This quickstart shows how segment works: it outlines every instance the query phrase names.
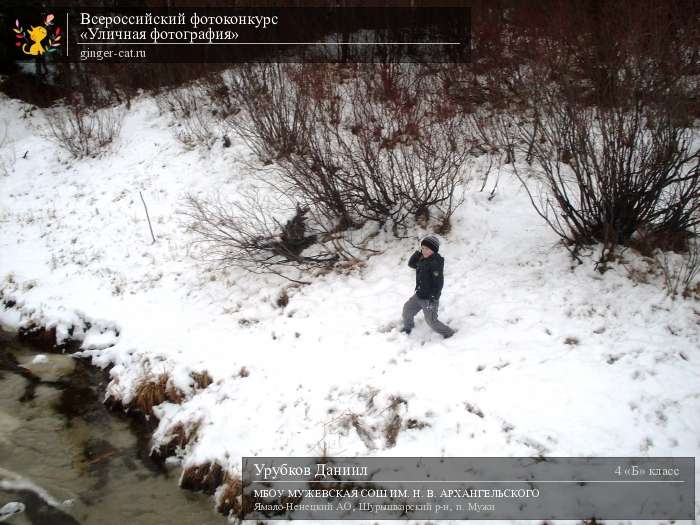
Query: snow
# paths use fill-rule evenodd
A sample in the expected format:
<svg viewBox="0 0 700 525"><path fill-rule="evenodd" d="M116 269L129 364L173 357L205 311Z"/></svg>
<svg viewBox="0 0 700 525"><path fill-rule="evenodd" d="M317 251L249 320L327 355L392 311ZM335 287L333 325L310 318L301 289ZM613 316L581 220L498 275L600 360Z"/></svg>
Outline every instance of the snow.
<svg viewBox="0 0 700 525"><path fill-rule="evenodd" d="M0 490L11 491L20 491L24 490L33 492L48 504L55 507L59 507L60 503L51 496L46 490L32 482L32 481L12 471L0 467Z"/></svg>
<svg viewBox="0 0 700 525"><path fill-rule="evenodd" d="M0 522L5 521L10 517L18 513L24 512L25 508L24 504L20 502L9 502L0 508Z"/></svg>
<svg viewBox="0 0 700 525"><path fill-rule="evenodd" d="M532 208L524 190L508 168L502 168L494 199L476 183L467 188L467 199L454 218L452 232L442 238L440 253L445 257L445 287L440 304L440 319L459 331L448 341L429 331L420 315L410 337L391 329L413 289L415 273L405 263L426 230L416 229L414 239L396 240L383 231L373 241L383 252L353 271L314 277L311 285L294 287L279 277L210 269L188 256L188 239L177 214L185 194L231 196L255 179L255 158L243 143L189 151L174 138L172 123L147 96L132 102L115 148L101 157L75 161L42 136L43 112L5 98L0 101L0 122L6 121L18 159L7 177L0 177L0 325L14 329L33 323L56 328L59 342L70 336L81 339L83 354L102 367L113 365L108 393L128 402L143 379L165 373L188 397L180 404L167 402L155 408L160 422L154 441L166 440L174 425L197 426L197 437L181 452L183 467L213 461L236 473L242 456L308 456L322 453L339 456L697 456L700 449L700 303L693 299L670 299L664 292L662 275L650 272L646 283L629 278L629 268L647 269L646 259L630 252L602 276L588 259L578 266ZM395 413L404 421L394 447L387 442L383 429ZM214 382L205 389L196 389L190 373L207 371ZM157 242L152 244L139 191L144 194ZM283 289L291 297L286 308L275 305ZM700 500L696 481L696 515L700 515ZM407 428L409 418L425 424Z"/></svg>

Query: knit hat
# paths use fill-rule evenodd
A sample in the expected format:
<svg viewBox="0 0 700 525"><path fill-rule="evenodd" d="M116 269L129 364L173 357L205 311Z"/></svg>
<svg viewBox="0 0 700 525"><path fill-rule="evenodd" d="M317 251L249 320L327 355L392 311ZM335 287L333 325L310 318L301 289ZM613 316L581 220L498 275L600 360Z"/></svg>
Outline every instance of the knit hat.
<svg viewBox="0 0 700 525"><path fill-rule="evenodd" d="M440 242L437 236L433 235L428 235L421 241L421 245L424 245L432 250L432 251L437 253L439 249Z"/></svg>

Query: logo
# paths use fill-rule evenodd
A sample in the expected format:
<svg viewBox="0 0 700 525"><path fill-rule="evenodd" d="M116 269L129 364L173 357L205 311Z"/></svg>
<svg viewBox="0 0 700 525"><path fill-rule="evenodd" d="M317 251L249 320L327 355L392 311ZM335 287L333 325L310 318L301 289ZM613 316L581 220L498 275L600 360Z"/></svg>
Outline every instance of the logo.
<svg viewBox="0 0 700 525"><path fill-rule="evenodd" d="M27 30L20 25L19 19L16 19L15 26L13 30L16 34L16 47L20 47L23 53L27 55L36 56L44 55L46 53L55 53L61 44L62 35L60 26L54 26L53 22L54 14L48 14L43 25L32 26Z"/></svg>

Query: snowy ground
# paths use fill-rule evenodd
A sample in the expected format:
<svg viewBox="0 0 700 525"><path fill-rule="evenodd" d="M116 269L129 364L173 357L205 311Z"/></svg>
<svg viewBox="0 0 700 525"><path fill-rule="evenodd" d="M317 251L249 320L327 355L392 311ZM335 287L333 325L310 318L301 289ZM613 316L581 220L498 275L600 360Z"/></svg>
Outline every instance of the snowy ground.
<svg viewBox="0 0 700 525"><path fill-rule="evenodd" d="M251 176L253 156L242 143L200 151L185 151L151 100L141 98L129 111L114 151L98 159L74 160L40 135L45 116L13 100L0 99L0 123L7 122L16 159L9 175L0 178L0 299L17 303L10 309L0 307L0 323L12 329L31 322L56 328L63 338L71 327L91 323L82 346L97 365L113 363L111 393L128 401L145 374L167 372L188 397L182 404L165 403L156 410L161 422L155 438L164 440L176 423L199 424L198 439L187 448L184 466L216 461L234 473L242 456L305 456L326 453L341 456L698 456L700 445L700 304L694 300L671 300L665 296L660 275L650 275L648 284L629 279L628 268L645 269L645 260L628 252L625 263L600 276L589 262L576 266L531 207L527 196L509 171L504 170L494 199L473 184L440 251L446 259L445 285L439 317L459 331L445 342L420 320L410 338L386 327L399 318L402 304L412 293L414 274L405 264L417 244L380 235L375 242L385 252L347 275L324 275L308 286L289 288L290 302L282 309L275 302L288 283L278 278L255 276L236 270L225 273L209 271L188 257L187 240L176 214L185 193L233 195ZM189 373L207 370L215 383L195 392ZM397 413L403 424L392 447L383 429ZM158 242L152 245L139 192L144 194ZM700 516L700 500L696 482L696 515Z"/></svg>

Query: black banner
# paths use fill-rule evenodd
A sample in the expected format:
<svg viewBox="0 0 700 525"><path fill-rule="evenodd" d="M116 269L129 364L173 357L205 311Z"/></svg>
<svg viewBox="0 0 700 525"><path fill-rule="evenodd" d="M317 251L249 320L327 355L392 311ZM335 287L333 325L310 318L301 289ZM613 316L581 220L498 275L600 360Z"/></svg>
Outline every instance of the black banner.
<svg viewBox="0 0 700 525"><path fill-rule="evenodd" d="M352 520L393 519L483 519L591 520L596 519L645 520L695 520L695 459L691 457L617 458L278 458L245 457L242 464L243 504L246 519L348 519Z"/></svg>
<svg viewBox="0 0 700 525"><path fill-rule="evenodd" d="M129 9L68 8L40 11L27 8L10 10L4 13L5 23L3 39L14 51L16 60L142 63L339 62L366 63L428 62L468 63L470 54L470 11L466 6L436 7L383 7L353 6L349 7L272 7Z"/></svg>

